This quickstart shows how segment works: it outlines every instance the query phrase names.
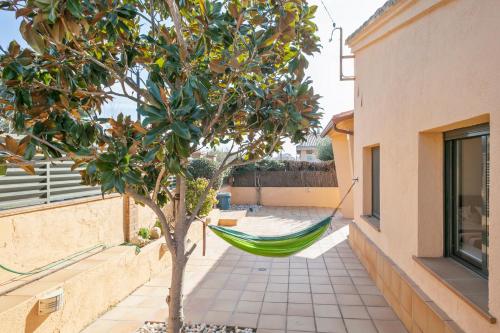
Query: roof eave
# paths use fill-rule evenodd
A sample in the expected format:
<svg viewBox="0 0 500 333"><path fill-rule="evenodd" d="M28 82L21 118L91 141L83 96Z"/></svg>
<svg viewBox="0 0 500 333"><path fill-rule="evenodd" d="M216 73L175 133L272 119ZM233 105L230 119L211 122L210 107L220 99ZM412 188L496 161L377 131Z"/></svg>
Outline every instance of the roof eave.
<svg viewBox="0 0 500 333"><path fill-rule="evenodd" d="M351 46L355 40L371 27L377 23L398 5L407 0L387 0L381 7L376 10L374 14L367 19L364 23L351 34L347 38L345 41L345 44Z"/></svg>
<svg viewBox="0 0 500 333"><path fill-rule="evenodd" d="M327 125L321 133L320 136L323 137L327 136L329 132L333 131L344 134L353 134L351 131L340 130L337 126L337 125L346 120L353 119L354 117L354 109L349 111L344 112L334 115ZM347 132L351 132L352 133L345 133Z"/></svg>

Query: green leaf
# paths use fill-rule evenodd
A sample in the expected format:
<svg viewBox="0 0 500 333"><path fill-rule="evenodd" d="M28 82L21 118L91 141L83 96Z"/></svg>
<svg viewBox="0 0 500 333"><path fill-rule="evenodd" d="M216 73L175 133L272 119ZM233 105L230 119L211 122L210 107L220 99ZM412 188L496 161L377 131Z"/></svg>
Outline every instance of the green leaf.
<svg viewBox="0 0 500 333"><path fill-rule="evenodd" d="M74 17L79 18L82 16L81 14L83 10L81 4L79 0L67 0L66 5L66 7Z"/></svg>
<svg viewBox="0 0 500 333"><path fill-rule="evenodd" d="M156 83L151 80L147 80L146 85L147 88L149 93L153 96L158 103L162 104L161 93L160 95L160 90Z"/></svg>
<svg viewBox="0 0 500 333"><path fill-rule="evenodd" d="M116 190L120 193L124 193L125 191L125 183L123 179L118 175L115 175L114 180L114 186Z"/></svg>
<svg viewBox="0 0 500 333"><path fill-rule="evenodd" d="M156 154L160 148L160 146L157 146L152 149L149 150L145 156L144 159L145 163L150 162L154 159Z"/></svg>
<svg viewBox="0 0 500 333"><path fill-rule="evenodd" d="M34 156L36 152L36 145L32 142L30 142L27 146L24 153L24 156L23 156L25 160L31 160Z"/></svg>
<svg viewBox="0 0 500 333"><path fill-rule="evenodd" d="M123 174L124 178L128 183L136 185L137 184L141 183L142 181L140 173L137 171L131 171Z"/></svg>
<svg viewBox="0 0 500 333"><path fill-rule="evenodd" d="M7 171L7 167L6 160L2 158L0 158L0 176L6 176Z"/></svg>
<svg viewBox="0 0 500 333"><path fill-rule="evenodd" d="M184 139L189 140L191 139L191 135L189 129L189 127L184 123L177 121L171 125L171 127L175 134Z"/></svg>

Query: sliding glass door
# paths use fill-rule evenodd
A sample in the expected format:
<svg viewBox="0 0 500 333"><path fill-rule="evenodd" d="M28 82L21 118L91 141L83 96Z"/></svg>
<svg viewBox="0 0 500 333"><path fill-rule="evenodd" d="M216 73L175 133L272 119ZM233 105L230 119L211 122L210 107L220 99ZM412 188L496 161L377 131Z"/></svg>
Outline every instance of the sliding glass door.
<svg viewBox="0 0 500 333"><path fill-rule="evenodd" d="M482 275L487 276L488 268L488 243L489 187L489 125L482 125L445 133L445 192L446 214L446 254L477 270Z"/></svg>

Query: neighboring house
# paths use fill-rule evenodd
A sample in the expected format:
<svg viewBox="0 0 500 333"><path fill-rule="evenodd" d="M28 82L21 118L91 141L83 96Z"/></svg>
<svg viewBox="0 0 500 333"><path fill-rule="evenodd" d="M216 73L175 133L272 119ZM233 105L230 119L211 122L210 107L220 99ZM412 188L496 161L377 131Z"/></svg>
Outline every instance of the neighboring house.
<svg viewBox="0 0 500 333"><path fill-rule="evenodd" d="M354 114L335 115L323 134L332 138L341 192L345 193L353 177L359 177L359 182L354 189L352 215L355 221L350 226L350 243L385 297L410 332L440 333L447 332L487 333L500 331L498 320L500 313L500 0L471 1L467 0L442 1L434 0L390 0L346 40L355 56Z"/></svg>
<svg viewBox="0 0 500 333"><path fill-rule="evenodd" d="M313 134L309 134L303 142L296 146L297 159L303 161L319 161L317 157L317 146L320 140L320 136Z"/></svg>
<svg viewBox="0 0 500 333"><path fill-rule="evenodd" d="M284 161L295 160L294 156L292 154L284 152L280 152L275 154L271 157L271 159L276 160Z"/></svg>
<svg viewBox="0 0 500 333"><path fill-rule="evenodd" d="M214 161L216 161L217 156L216 152L210 151L195 151L191 156L191 158L196 158L194 159L203 158L208 159Z"/></svg>

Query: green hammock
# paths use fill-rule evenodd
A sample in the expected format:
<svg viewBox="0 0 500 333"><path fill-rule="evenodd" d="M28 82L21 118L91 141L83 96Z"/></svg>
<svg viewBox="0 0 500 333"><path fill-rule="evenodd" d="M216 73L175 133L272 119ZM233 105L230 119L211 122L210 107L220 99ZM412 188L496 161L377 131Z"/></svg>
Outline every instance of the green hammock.
<svg viewBox="0 0 500 333"><path fill-rule="evenodd" d="M290 256L310 246L318 240L328 228L331 222L332 216L330 216L309 227L297 232L291 234L279 236L254 236L234 230L218 226L212 225L208 226L215 234L233 246L249 253L261 256L274 257L283 257Z"/></svg>
<svg viewBox="0 0 500 333"><path fill-rule="evenodd" d="M358 178L354 178L352 184L330 216L311 226L302 230L291 234L279 236L253 236L245 233L230 229L213 225L207 225L215 234L233 246L249 253L261 256L274 257L283 257L290 256L305 249L315 243L324 233L328 228L331 221L358 180Z"/></svg>

